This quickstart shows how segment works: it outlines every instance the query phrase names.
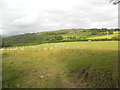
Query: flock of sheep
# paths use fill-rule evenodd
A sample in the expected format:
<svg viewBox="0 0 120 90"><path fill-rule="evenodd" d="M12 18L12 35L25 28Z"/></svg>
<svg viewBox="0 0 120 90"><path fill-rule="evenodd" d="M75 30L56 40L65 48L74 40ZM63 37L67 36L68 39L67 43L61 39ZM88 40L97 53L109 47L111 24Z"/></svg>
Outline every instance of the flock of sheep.
<svg viewBox="0 0 120 90"><path fill-rule="evenodd" d="M73 44L71 48L71 45L68 44L68 45L61 44L57 45L53 44L55 45L51 44L50 44L49 48L48 46L43 46L41 47L40 45L32 46L28 46L16 47L2 48L1 47L0 51L8 50L6 51L14 51L19 50L32 49L36 49L40 48L46 50L50 50L54 48L65 48L63 49L75 48L79 49L80 48L87 48L91 46L84 45L80 44L82 45L78 44L80 45L76 45L74 46ZM94 45L99 49L101 49L100 45ZM100 43L99 41L98 43ZM102 42L101 41L101 43L102 43Z"/></svg>

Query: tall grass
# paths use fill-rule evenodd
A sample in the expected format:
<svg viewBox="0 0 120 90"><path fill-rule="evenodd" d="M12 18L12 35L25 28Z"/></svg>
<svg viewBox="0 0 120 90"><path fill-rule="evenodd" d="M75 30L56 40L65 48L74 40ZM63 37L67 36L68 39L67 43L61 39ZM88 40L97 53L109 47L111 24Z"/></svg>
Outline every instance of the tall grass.
<svg viewBox="0 0 120 90"><path fill-rule="evenodd" d="M117 48L118 44L114 41L110 41L106 42L106 41L95 42L91 41L93 42L86 42L58 43L54 43L31 46L16 47L10 48L5 48L3 51L3 88L7 87L7 88L11 87L13 88L17 87L22 88L20 87L29 88L80 88L101 88L99 87L106 88L117 87L117 62L118 64L117 57ZM15 50L13 49L16 48Z"/></svg>

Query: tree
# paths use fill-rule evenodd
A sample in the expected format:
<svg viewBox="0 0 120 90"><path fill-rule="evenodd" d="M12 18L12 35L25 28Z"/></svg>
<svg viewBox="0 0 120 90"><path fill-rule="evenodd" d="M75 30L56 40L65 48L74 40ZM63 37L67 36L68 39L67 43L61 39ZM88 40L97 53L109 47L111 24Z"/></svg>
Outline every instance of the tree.
<svg viewBox="0 0 120 90"><path fill-rule="evenodd" d="M55 36L55 39L58 40L63 40L63 36Z"/></svg>
<svg viewBox="0 0 120 90"><path fill-rule="evenodd" d="M120 0L108 0L109 2L114 4L115 5L120 3Z"/></svg>
<svg viewBox="0 0 120 90"><path fill-rule="evenodd" d="M108 30L109 34L113 34L114 30Z"/></svg>
<svg viewBox="0 0 120 90"><path fill-rule="evenodd" d="M97 29L91 29L92 35L97 35L99 32Z"/></svg>

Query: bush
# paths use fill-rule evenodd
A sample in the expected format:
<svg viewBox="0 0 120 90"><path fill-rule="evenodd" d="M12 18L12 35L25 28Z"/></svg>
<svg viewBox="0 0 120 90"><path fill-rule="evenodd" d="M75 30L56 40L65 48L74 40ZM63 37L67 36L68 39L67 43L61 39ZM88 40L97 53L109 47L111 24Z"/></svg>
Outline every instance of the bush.
<svg viewBox="0 0 120 90"><path fill-rule="evenodd" d="M108 30L109 34L113 34L114 30Z"/></svg>

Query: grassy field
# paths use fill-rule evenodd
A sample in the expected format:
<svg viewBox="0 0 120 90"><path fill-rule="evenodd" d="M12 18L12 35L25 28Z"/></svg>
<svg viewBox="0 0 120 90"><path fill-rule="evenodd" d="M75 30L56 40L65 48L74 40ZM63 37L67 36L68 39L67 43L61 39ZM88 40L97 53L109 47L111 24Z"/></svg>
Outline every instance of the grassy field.
<svg viewBox="0 0 120 90"><path fill-rule="evenodd" d="M54 43L45 44L30 46L24 46L7 48L1 49L3 53L3 88L10 88L8 87L17 88L46 88L109 88L118 87L117 84L117 79L118 81L117 75L118 65L117 67L118 61L118 51L117 53L118 46L118 42L116 41L98 41L96 42L90 41L86 42L74 42Z"/></svg>
<svg viewBox="0 0 120 90"><path fill-rule="evenodd" d="M63 35L64 39L67 40L67 37L74 36L77 38L81 38L94 39L102 39L109 38L110 39L114 37L118 37L118 36L120 32L118 31L114 31L113 34L107 35L108 34L106 32L103 33L106 33L104 36L102 31L101 33L100 31L100 33L96 35L92 35L91 36L92 32L83 32L78 34L76 33L69 34Z"/></svg>
<svg viewBox="0 0 120 90"><path fill-rule="evenodd" d="M89 39L100 39L109 38L110 39L114 37L118 37L118 36L120 32L116 31L112 34L110 35L105 35L92 37L88 38Z"/></svg>

